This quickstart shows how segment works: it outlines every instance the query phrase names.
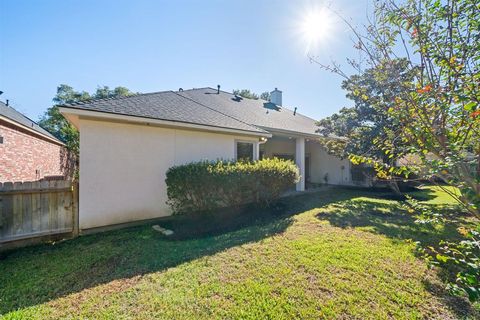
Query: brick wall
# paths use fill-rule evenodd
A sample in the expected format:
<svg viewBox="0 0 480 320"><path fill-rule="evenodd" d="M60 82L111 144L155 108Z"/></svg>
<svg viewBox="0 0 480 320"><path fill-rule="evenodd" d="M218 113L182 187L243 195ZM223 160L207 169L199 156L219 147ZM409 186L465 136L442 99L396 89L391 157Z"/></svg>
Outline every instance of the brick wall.
<svg viewBox="0 0 480 320"><path fill-rule="evenodd" d="M13 181L34 181L39 180L47 176L55 176L64 175L66 171L67 155L65 148L48 140L21 128L0 120L0 137L3 137L3 143L0 143L0 182Z"/></svg>

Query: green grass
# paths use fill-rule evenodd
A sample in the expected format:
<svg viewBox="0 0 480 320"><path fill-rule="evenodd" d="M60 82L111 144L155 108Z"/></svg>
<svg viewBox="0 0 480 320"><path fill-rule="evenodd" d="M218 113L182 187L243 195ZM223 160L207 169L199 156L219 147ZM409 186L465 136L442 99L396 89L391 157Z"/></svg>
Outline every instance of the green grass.
<svg viewBox="0 0 480 320"><path fill-rule="evenodd" d="M262 214L233 214L224 220L235 221L221 230L217 216L202 221L207 227L196 229L184 219L165 222L181 234L196 233L185 240L167 240L148 226L139 227L82 237L72 240L14 251L0 260L0 313L7 319L90 318L121 319L198 319L283 319L300 318L309 319L354 318L437 319L478 318L479 312L464 299L447 296L439 272L427 268L425 262L416 255L414 241L420 240L424 245L435 244L440 239L458 238L456 227L470 222L459 214L454 223L432 227L415 224L413 217L403 211L398 202L385 199L383 194L349 189L333 188L318 192L284 199L281 212ZM415 194L432 205L447 204L451 202L440 190L427 188Z"/></svg>
<svg viewBox="0 0 480 320"><path fill-rule="evenodd" d="M415 193L417 196L424 197L429 200L423 201L428 204L439 205L447 205L455 203L454 198L446 192L459 196L459 191L457 188L449 186L431 186L427 187L423 187L420 191ZM447 192L442 191L446 190Z"/></svg>

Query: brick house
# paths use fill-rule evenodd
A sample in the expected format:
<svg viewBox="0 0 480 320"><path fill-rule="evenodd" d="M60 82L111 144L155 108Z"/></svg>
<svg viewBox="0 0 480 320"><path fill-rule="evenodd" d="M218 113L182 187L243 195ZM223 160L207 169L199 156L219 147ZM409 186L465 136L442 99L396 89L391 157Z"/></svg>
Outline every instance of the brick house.
<svg viewBox="0 0 480 320"><path fill-rule="evenodd" d="M34 181L45 179L59 178L65 176L67 171L68 155L65 145L51 134L42 128L36 123L6 104L0 101L0 182L15 181Z"/></svg>

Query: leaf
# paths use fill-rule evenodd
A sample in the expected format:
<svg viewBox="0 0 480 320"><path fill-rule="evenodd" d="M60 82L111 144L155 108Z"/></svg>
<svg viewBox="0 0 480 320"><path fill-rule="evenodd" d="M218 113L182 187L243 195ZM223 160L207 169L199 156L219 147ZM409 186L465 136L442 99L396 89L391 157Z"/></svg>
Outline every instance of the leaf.
<svg viewBox="0 0 480 320"><path fill-rule="evenodd" d="M475 301L479 298L479 294L478 290L474 287L466 287L465 290L467 292L469 300L471 301Z"/></svg>
<svg viewBox="0 0 480 320"><path fill-rule="evenodd" d="M477 103L473 101L468 102L470 103L465 104L464 109L467 111L472 111L474 110L474 106L475 108L477 105Z"/></svg>
<svg viewBox="0 0 480 320"><path fill-rule="evenodd" d="M478 283L477 279L476 279L475 275L471 274L467 274L463 276L465 277L464 278L466 282L470 285L477 285Z"/></svg>
<svg viewBox="0 0 480 320"><path fill-rule="evenodd" d="M443 263L444 263L448 262L449 258L448 256L442 255L441 254L437 254L436 257L437 260Z"/></svg>

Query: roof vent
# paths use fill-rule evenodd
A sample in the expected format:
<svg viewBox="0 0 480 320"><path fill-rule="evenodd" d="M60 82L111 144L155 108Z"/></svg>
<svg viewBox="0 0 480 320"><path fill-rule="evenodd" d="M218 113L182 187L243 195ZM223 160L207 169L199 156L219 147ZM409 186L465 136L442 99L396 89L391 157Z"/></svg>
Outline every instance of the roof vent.
<svg viewBox="0 0 480 320"><path fill-rule="evenodd" d="M220 87L222 86L218 85L217 86L217 94L221 93L220 92Z"/></svg>
<svg viewBox="0 0 480 320"><path fill-rule="evenodd" d="M270 102L271 102L278 106L282 106L282 91L281 91L276 88L275 89L275 90L270 93Z"/></svg>
<svg viewBox="0 0 480 320"><path fill-rule="evenodd" d="M179 90L179 92L183 92L183 88L179 88L178 92Z"/></svg>
<svg viewBox="0 0 480 320"><path fill-rule="evenodd" d="M293 115L295 116L296 115L297 107L296 108L295 106Z"/></svg>

